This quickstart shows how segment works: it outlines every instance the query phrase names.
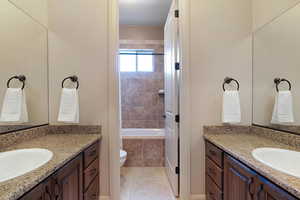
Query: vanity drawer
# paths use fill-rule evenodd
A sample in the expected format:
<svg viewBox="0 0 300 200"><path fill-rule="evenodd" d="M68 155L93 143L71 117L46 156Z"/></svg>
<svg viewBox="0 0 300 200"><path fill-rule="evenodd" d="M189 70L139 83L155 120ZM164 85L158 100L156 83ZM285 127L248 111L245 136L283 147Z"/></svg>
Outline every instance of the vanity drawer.
<svg viewBox="0 0 300 200"><path fill-rule="evenodd" d="M221 190L223 186L223 170L220 168L212 161L208 158L206 158L206 173Z"/></svg>
<svg viewBox="0 0 300 200"><path fill-rule="evenodd" d="M84 168L87 168L93 161L99 157L99 142L98 140L95 144L91 145L88 149L84 151Z"/></svg>
<svg viewBox="0 0 300 200"><path fill-rule="evenodd" d="M209 176L206 176L206 196L208 200L221 200L223 199L223 195L222 192L212 180Z"/></svg>
<svg viewBox="0 0 300 200"><path fill-rule="evenodd" d="M209 142L206 141L205 143L206 149L206 156L216 163L219 167L223 168L223 151Z"/></svg>
<svg viewBox="0 0 300 200"><path fill-rule="evenodd" d="M88 188L90 184L93 180L99 173L99 159L97 159L93 161L92 164L88 165L90 166L84 170L84 190L85 192Z"/></svg>
<svg viewBox="0 0 300 200"><path fill-rule="evenodd" d="M91 183L89 188L88 189L85 193L84 196L84 200L98 200L99 196L99 176L96 176L92 183Z"/></svg>

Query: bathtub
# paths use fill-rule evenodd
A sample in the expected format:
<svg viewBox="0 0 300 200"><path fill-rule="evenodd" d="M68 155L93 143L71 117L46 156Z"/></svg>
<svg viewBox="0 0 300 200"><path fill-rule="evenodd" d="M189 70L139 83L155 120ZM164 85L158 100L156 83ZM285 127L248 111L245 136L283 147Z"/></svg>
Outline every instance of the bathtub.
<svg viewBox="0 0 300 200"><path fill-rule="evenodd" d="M127 161L125 163L125 167L165 167L165 133L164 129L129 129L121 129L121 133L122 139L121 147L128 153L127 157Z"/></svg>
<svg viewBox="0 0 300 200"><path fill-rule="evenodd" d="M164 139L165 137L165 130L163 129L139 129L127 128L121 130L121 135L123 139Z"/></svg>

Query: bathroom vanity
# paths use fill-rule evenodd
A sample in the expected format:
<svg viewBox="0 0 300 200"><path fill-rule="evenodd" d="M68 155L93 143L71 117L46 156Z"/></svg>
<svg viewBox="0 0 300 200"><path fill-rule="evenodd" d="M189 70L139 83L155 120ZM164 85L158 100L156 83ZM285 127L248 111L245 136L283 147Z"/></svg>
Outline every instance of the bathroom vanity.
<svg viewBox="0 0 300 200"><path fill-rule="evenodd" d="M297 198L293 196L286 191L282 189L255 171L232 156L226 153L211 143L206 140L206 194L208 200L239 200L243 199L252 200L296 200Z"/></svg>
<svg viewBox="0 0 300 200"><path fill-rule="evenodd" d="M77 156L71 161L66 164L51 175L45 180L39 184L29 192L19 199L22 200L50 200L54 199L59 200L94 200L98 198L99 194L99 140L93 144Z"/></svg>
<svg viewBox="0 0 300 200"><path fill-rule="evenodd" d="M17 152L23 150L28 150L32 149L30 154L24 154L23 158L15 161L10 159L7 164L3 163L4 167L10 167L11 170L19 170L21 167L12 167L15 165L29 167L36 164L37 162L32 163L28 156L33 155L33 153L38 154L37 150L51 152L52 156L50 160L39 167L19 175L6 180L0 181L0 200L96 200L99 196L100 182L100 158L101 126L44 126L46 127L35 128L30 130L26 130L0 136L0 153ZM2 171L0 177L5 177L6 172Z"/></svg>
<svg viewBox="0 0 300 200"><path fill-rule="evenodd" d="M267 147L275 149L289 150L299 154L300 150L300 136L274 130L252 126L248 127L236 126L204 126L205 152L205 164L206 196L208 200L295 200L300 199L300 185L299 170L292 170L295 174L293 175L276 168L269 166L258 160L255 156L255 152L260 149ZM271 158L281 165L279 166L291 167L295 166L296 160L286 155L284 159L279 153ZM269 160L271 157L265 154ZM283 163L291 163L286 165Z"/></svg>

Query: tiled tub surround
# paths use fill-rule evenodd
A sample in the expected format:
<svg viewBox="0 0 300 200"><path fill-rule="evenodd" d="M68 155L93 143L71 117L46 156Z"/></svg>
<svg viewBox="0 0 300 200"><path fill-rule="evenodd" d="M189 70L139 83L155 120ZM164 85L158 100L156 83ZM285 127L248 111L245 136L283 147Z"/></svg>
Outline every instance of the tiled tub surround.
<svg viewBox="0 0 300 200"><path fill-rule="evenodd" d="M101 138L101 128L98 126L71 126L59 127L60 130L65 130L56 135L52 127L44 126L39 128L27 130L21 133L5 134L7 135L0 136L1 145L0 146L0 152L3 152L17 149L30 148L46 148L53 152L53 158L47 163L41 167L33 171L19 177L0 183L0 200L15 200L34 187L58 169L78 155L83 150L97 140ZM92 130L92 132L88 132L88 130ZM64 129L70 130L68 132ZM3 143L2 139L5 139Z"/></svg>
<svg viewBox="0 0 300 200"><path fill-rule="evenodd" d="M300 198L300 178L294 177L273 169L254 159L251 153L254 149L264 147L280 148L285 149L291 150L300 151L300 136L273 130L263 128L255 127L239 127L235 128L234 126L230 127L222 126L205 126L204 129L204 138L206 139L227 153L231 155L250 167L254 170L261 174L292 194L299 198Z"/></svg>
<svg viewBox="0 0 300 200"><path fill-rule="evenodd" d="M122 128L164 128L164 96L158 94L159 90L164 89L164 55L154 55L154 72L121 72L120 76L121 80L121 94L122 116ZM121 44L120 48L125 49L154 49L156 53L163 53L163 44Z"/></svg>
<svg viewBox="0 0 300 200"><path fill-rule="evenodd" d="M138 138L124 138L122 139L123 143L123 149L128 153L127 157L127 160L125 164L126 167L160 167L164 166L165 162L165 139L163 138L159 138L155 139L147 138L143 139L142 137Z"/></svg>

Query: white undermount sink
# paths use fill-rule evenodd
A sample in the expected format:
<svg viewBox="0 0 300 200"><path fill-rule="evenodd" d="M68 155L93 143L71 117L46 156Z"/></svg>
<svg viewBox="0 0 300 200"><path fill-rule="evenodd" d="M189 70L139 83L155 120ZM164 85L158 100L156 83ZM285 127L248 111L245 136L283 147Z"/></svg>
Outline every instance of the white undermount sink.
<svg viewBox="0 0 300 200"><path fill-rule="evenodd" d="M274 169L293 176L300 178L300 152L292 151L283 149L271 148L259 148L252 151L252 154L255 159L270 167Z"/></svg>
<svg viewBox="0 0 300 200"><path fill-rule="evenodd" d="M14 178L23 175L40 167L50 161L53 155L53 153L46 149L33 148L35 149L23 149L5 152L1 152L0 155L0 182L3 182Z"/></svg>

